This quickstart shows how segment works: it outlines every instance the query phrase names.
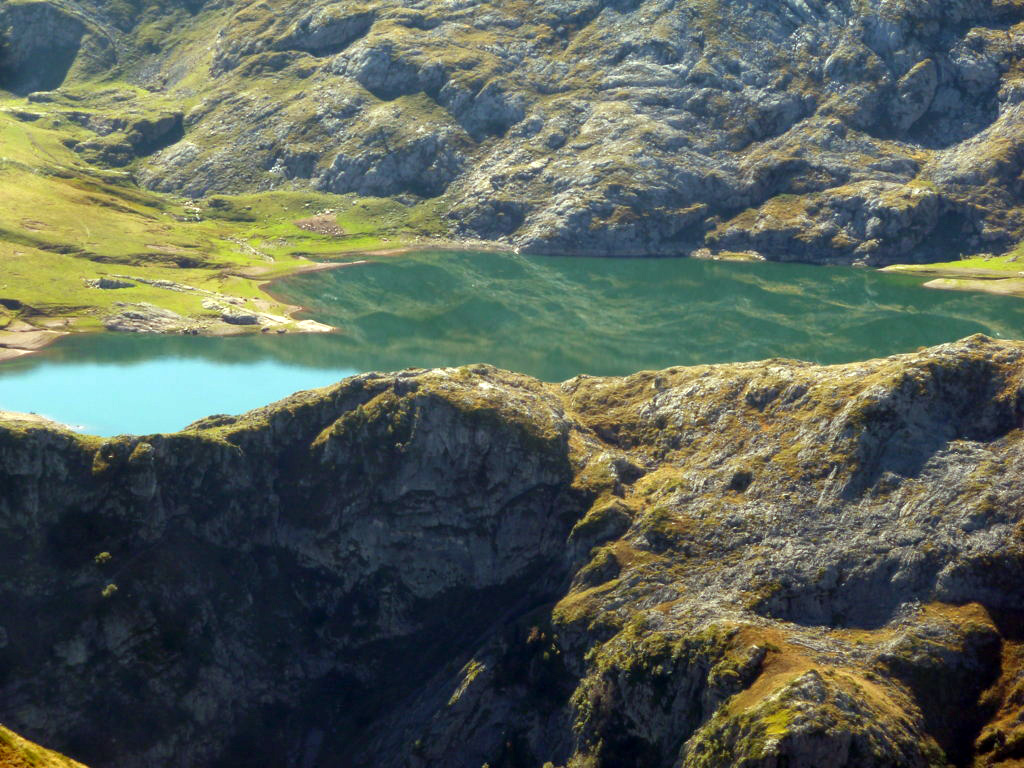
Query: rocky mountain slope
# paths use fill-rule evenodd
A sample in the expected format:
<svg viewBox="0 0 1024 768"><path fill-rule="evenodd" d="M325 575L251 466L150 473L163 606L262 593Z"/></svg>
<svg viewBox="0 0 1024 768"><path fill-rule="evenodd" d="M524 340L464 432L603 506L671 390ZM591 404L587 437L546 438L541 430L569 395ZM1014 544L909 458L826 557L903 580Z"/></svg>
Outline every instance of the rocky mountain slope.
<svg viewBox="0 0 1024 768"><path fill-rule="evenodd" d="M1024 236L1021 202L1024 5L1018 0L547 0L402 1L394 0L2 0L0 24L8 28L0 66L0 88L60 107L66 119L90 127L95 137L75 142L77 151L97 163L131 168L139 182L153 189L200 196L213 192L300 188L400 199L407 204L436 197L452 231L544 252L635 253L753 250L771 259L877 264L1006 249Z"/></svg>
<svg viewBox="0 0 1024 768"><path fill-rule="evenodd" d="M908 355L828 368L782 360L640 373L623 379L577 378L555 386L484 366L359 376L238 417L214 416L176 434L102 440L7 416L0 428L0 715L11 728L95 766L575 766L1015 766L1024 758L1024 451L1024 344L977 337Z"/></svg>

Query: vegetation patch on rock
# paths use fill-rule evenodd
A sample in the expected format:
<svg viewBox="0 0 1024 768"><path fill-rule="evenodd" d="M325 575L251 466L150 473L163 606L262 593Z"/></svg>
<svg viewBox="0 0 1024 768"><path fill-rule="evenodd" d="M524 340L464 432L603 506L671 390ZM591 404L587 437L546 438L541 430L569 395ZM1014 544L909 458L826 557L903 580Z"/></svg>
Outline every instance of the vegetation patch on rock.
<svg viewBox="0 0 1024 768"><path fill-rule="evenodd" d="M408 205L435 199L441 216L434 224L450 235L487 239L541 252L622 254L740 252L767 258L879 265L1008 250L1024 237L1019 181L1021 166L1021 6L1010 0L897 0L885 3L656 0L567 3L496 0L461 5L371 0L338 3L248 0L178 3L137 0L122 3L6 0L0 6L0 29L7 29L0 62L0 88L16 96L14 108L27 113L44 107L85 128L70 139L84 161L129 170L146 188L193 197L271 190L304 190L394 198Z"/></svg>
<svg viewBox="0 0 1024 768"><path fill-rule="evenodd" d="M1024 344L977 337L907 355L827 368L783 360L647 372L620 379L582 377L551 385L485 366L363 375L238 416L211 416L176 434L99 440L44 423L0 414L0 685L9 726L94 765L281 765L300 751L311 765L620 766L1012 766L1019 757L1024 654L1022 452Z"/></svg>

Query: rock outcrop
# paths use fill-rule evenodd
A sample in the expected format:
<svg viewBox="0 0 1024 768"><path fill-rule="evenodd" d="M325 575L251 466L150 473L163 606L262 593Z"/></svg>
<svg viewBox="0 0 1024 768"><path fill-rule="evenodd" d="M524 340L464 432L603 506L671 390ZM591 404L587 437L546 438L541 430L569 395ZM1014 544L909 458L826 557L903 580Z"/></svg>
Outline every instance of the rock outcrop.
<svg viewBox="0 0 1024 768"><path fill-rule="evenodd" d="M879 264L1004 250L1024 237L1021 203L1024 10L1016 0L893 0L884 4L821 0L629 0L439 2L260 0L147 6L133 15L94 0L71 4L0 2L10 29L0 86L17 92L57 86L74 59L68 84L48 98L102 131L125 117L110 102L111 84L97 90L90 80L127 81L126 96L147 130L124 128L78 145L84 157L114 166L130 165L143 184L188 195L302 187L414 201L436 197L452 232L543 252L620 254L685 253L696 248L758 252L770 259ZM42 58L54 63L53 76L27 64Z"/></svg>
<svg viewBox="0 0 1024 768"><path fill-rule="evenodd" d="M96 766L587 766L1014 766L1021 756L1024 671L1024 345L977 337L907 355L827 368L783 360L647 372L621 379L582 377L552 385L485 366L364 375L240 416L211 416L176 434L97 439L22 420L0 422L0 698L9 727Z"/></svg>
<svg viewBox="0 0 1024 768"><path fill-rule="evenodd" d="M62 85L80 51L82 40L87 28L82 19L59 5L45 2L5 4L0 5L0 88L21 95L36 91L47 91Z"/></svg>
<svg viewBox="0 0 1024 768"><path fill-rule="evenodd" d="M188 319L171 310L165 309L152 304L143 302L132 304L116 302L124 308L103 319L104 327L108 330L114 331L140 333L171 333L178 332L186 328L189 323Z"/></svg>

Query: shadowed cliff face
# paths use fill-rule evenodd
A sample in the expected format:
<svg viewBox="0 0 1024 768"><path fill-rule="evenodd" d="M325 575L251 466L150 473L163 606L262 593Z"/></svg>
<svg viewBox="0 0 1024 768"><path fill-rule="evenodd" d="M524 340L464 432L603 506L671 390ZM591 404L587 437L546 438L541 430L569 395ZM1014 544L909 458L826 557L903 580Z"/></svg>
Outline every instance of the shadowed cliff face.
<svg viewBox="0 0 1024 768"><path fill-rule="evenodd" d="M45 3L28 3L0 8L0 88L22 95L35 91L50 90L61 86L79 52L81 39L87 28L80 19L64 11L58 6Z"/></svg>
<svg viewBox="0 0 1024 768"><path fill-rule="evenodd" d="M583 377L553 386L484 366L357 377L238 417L211 417L178 434L100 440L13 418L0 424L0 694L8 726L96 766L482 766L817 766L1013 765L1024 742L1019 716L1024 679L1024 526L1021 501L1024 345L973 338L914 354L829 368L785 361L673 369L615 380Z"/></svg>
<svg viewBox="0 0 1024 768"><path fill-rule="evenodd" d="M6 699L20 726L34 731L62 718L60 744L98 764L285 765L306 742L328 762L370 722L503 619L554 597L564 539L582 510L583 497L572 492L566 421L555 398L528 380L509 379L524 389L519 402L505 402L504 389L479 390L468 371L449 382L446 374L423 376L364 377L239 423L214 419L183 435L95 443L66 435L13 431L3 435L3 565L6 595L31 592L35 598L7 612L0 670ZM60 716L50 703L62 700ZM97 727L101 720L124 726Z"/></svg>
<svg viewBox="0 0 1024 768"><path fill-rule="evenodd" d="M63 78L30 78L26 65L42 58L72 70L63 92L40 97L65 106L103 135L110 133L111 78L151 90L130 90L114 110L159 111L177 103L185 114L184 130L164 138L150 156L115 136L81 145L86 156L117 166L134 162L138 178L152 188L189 194L295 187L415 200L440 197L439 209L457 234L504 240L535 251L627 254L754 250L772 259L875 264L1004 249L1021 238L1021 47L1024 11L1018 0L895 0L885 3L839 0L586 0L442 2L245 0L200 4L135 1L131 4L51 1L8 6L10 64L0 86L17 91L57 87Z"/></svg>

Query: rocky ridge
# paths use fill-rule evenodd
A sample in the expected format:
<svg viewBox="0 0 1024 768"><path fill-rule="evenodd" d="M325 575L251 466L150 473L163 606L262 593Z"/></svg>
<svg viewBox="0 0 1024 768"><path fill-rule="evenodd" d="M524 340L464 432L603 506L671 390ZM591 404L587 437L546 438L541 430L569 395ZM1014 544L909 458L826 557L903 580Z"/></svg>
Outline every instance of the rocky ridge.
<svg viewBox="0 0 1024 768"><path fill-rule="evenodd" d="M975 338L888 359L825 368L786 360L645 372L621 379L581 377L553 385L483 366L358 376L244 415L208 417L177 434L99 439L7 417L0 424L0 694L8 726L91 764L125 766L575 766L1014 766L1024 755L1024 518L1021 444L1024 422L1024 343Z"/></svg>
<svg viewBox="0 0 1024 768"><path fill-rule="evenodd" d="M0 87L57 105L98 136L76 147L87 159L130 168L139 180L154 189L200 196L210 193L297 187L414 201L437 196L452 232L542 252L626 254L751 251L772 259L879 264L1006 250L1022 238L1021 82L1024 8L1018 0L735 0L479 0L468 2L369 0L160 2L141 0L116 5L96 0L3 1L0 22L9 31L0 62ZM118 95L117 80L133 87Z"/></svg>

